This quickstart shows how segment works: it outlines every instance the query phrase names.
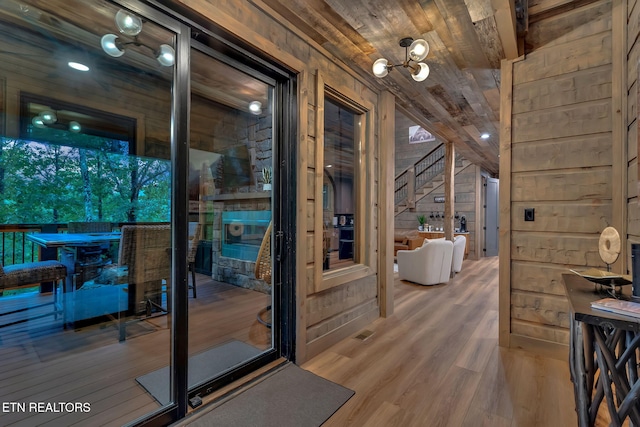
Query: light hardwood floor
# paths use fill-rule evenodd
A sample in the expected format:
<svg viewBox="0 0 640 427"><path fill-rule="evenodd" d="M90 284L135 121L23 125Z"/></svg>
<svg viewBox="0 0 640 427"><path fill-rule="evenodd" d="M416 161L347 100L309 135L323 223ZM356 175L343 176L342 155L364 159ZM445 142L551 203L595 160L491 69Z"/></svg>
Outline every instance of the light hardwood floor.
<svg viewBox="0 0 640 427"><path fill-rule="evenodd" d="M342 426L445 426L494 427L507 426L564 427L577 425L573 393L567 361L551 359L521 351L498 347L498 258L494 257L478 261L464 260L463 271L446 285L426 286L395 280L395 313L388 318L377 320L367 327L374 334L363 341L354 337L343 340L301 366L306 369L355 391L355 395L326 422L324 427Z"/></svg>

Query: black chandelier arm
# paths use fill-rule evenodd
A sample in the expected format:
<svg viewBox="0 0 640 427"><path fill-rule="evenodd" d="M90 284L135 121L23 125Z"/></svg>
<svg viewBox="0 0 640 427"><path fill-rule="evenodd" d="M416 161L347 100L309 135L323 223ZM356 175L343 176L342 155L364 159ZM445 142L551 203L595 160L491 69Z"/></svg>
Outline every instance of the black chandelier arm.
<svg viewBox="0 0 640 427"><path fill-rule="evenodd" d="M133 45L139 47L144 47L150 50L154 55L158 55L158 50L155 49L137 40L137 37L135 38L131 41L125 41L119 37L118 37L115 42L117 47L122 50L127 46Z"/></svg>
<svg viewBox="0 0 640 427"><path fill-rule="evenodd" d="M420 69L416 64L412 64L413 60L409 59L408 60L402 63L398 64L387 64L386 67L390 72L393 68L403 66L401 67L407 68L412 72L410 73L416 74Z"/></svg>

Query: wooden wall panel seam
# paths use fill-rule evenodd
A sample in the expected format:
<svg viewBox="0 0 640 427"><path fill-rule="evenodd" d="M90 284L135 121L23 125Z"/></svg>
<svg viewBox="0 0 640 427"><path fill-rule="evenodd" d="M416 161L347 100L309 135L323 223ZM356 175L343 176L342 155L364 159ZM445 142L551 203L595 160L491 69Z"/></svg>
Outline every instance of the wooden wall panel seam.
<svg viewBox="0 0 640 427"><path fill-rule="evenodd" d="M511 153L512 131L513 74L515 62L522 61L524 57L513 60L503 60L501 64L501 85L500 89L501 97L500 120L500 158L499 162L500 170L499 205L500 211L499 250L499 346L510 347L511 325L510 307L511 303L511 249L510 219L511 201Z"/></svg>
<svg viewBox="0 0 640 427"><path fill-rule="evenodd" d="M522 177L536 177L536 178L548 176L568 175L581 174L587 174L593 172L610 171L613 165L608 165L588 166L584 167L560 168L559 169L538 171L524 171L512 173L513 176ZM586 167L590 168L587 171Z"/></svg>
<svg viewBox="0 0 640 427"><path fill-rule="evenodd" d="M309 288L307 272L307 249L298 247L296 251L296 293L295 297L296 303L296 326L295 331L296 339L295 358L296 362L301 363L307 359L306 336L306 328L301 326L306 324L306 309L307 289ZM308 72L303 70L298 75L298 121L297 125L298 133L298 141L297 145L299 165L297 169L299 183L306 182L306 176L308 172L308 165L307 150L309 129L307 120L309 97L308 87L309 79ZM297 185L297 193L296 197L298 201L296 224L296 230L306 230L308 197L306 185ZM301 238L296 245L300 246Z"/></svg>
<svg viewBox="0 0 640 427"><path fill-rule="evenodd" d="M323 237L321 233L323 229L323 225L322 204L318 202L322 200L322 185L316 185L323 182L324 154L323 144L324 138L324 113L325 103L324 88L325 86L324 77L320 70L316 70L315 83L315 103L316 107L315 116L315 130L314 132L316 140L315 149L315 171L314 169L315 195L316 203L314 207L315 218L314 231L314 246L318 248L323 248ZM315 271L313 288L317 292L322 279L322 264L322 250L314 256Z"/></svg>
<svg viewBox="0 0 640 427"><path fill-rule="evenodd" d="M625 123L627 116L627 62L626 50L627 42L627 0L612 0L612 73L614 77L612 87L612 139L613 143L612 162L612 214L611 225L615 227L620 234L622 242L620 255L612 267L612 271L620 273L627 273L627 217L626 213L627 163L627 135Z"/></svg>
<svg viewBox="0 0 640 427"><path fill-rule="evenodd" d="M389 92L383 91L380 96L378 113L380 117L378 121L380 128L378 138L378 146L380 150L379 171L382 185L378 186L379 195L378 197L380 213L378 220L378 262L379 268L378 281L380 316L385 317L391 316L394 311L394 297L393 240L392 234L394 233L393 223L395 214L394 210L394 196L395 144L390 144L395 138L394 134L395 126L395 97Z"/></svg>

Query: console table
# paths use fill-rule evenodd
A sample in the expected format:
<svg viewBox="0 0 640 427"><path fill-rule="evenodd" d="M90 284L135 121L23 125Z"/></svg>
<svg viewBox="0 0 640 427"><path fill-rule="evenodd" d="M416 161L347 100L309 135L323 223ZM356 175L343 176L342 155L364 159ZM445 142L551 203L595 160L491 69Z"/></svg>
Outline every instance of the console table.
<svg viewBox="0 0 640 427"><path fill-rule="evenodd" d="M571 378L574 386L576 410L580 427L593 426L601 403L605 400L611 419L611 426L620 426L628 417L635 426L640 426L640 387L637 352L640 348L640 319L591 308L590 303L607 296L600 292L596 292L595 284L575 274L567 273L562 276L570 307L570 341L569 362ZM628 285L622 294L630 295L631 289Z"/></svg>
<svg viewBox="0 0 640 427"><path fill-rule="evenodd" d="M444 238L444 231L418 231L420 236L427 239L431 239ZM454 237L460 235L465 236L466 238L464 255L464 259L468 259L469 245L469 240L470 240L468 231L461 233L454 233Z"/></svg>

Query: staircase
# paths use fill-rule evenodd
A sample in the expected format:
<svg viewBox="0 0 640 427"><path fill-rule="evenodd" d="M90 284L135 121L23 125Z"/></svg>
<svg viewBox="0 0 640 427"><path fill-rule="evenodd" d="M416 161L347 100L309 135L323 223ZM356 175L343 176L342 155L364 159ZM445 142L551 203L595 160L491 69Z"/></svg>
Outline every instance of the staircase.
<svg viewBox="0 0 640 427"><path fill-rule="evenodd" d="M440 144L414 164L395 177L395 214L396 216L408 210L413 212L418 201L430 194L444 183L445 157L445 148L444 144ZM455 174L457 174L471 164L471 163L456 155L455 166Z"/></svg>

